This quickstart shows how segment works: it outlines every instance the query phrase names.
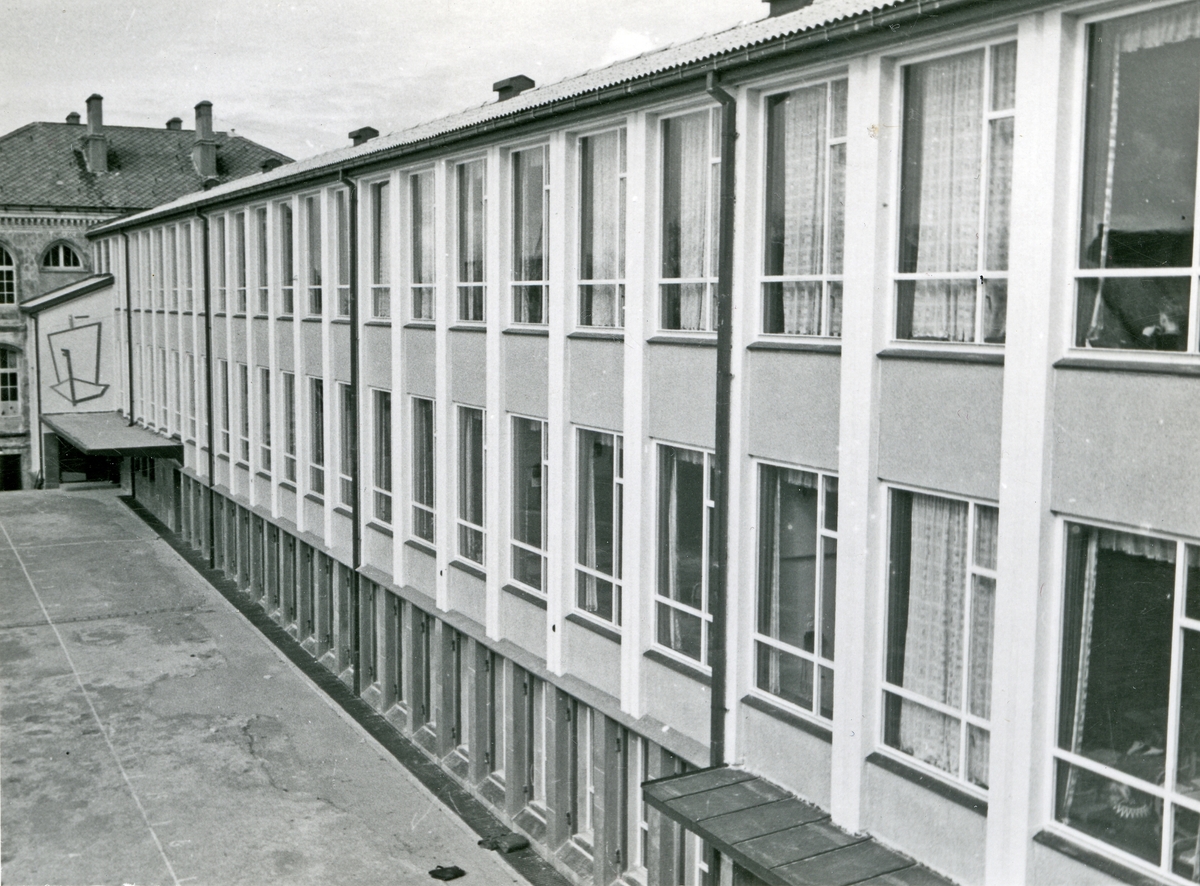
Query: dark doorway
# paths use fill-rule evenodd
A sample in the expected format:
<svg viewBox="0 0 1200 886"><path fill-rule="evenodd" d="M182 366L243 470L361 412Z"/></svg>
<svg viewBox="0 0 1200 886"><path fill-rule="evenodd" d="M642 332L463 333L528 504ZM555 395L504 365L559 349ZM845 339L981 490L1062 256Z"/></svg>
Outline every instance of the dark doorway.
<svg viewBox="0 0 1200 886"><path fill-rule="evenodd" d="M5 454L0 456L0 491L20 490L22 486L21 454Z"/></svg>
<svg viewBox="0 0 1200 886"><path fill-rule="evenodd" d="M95 481L119 483L119 459L115 457L84 454L60 436L59 445L60 478L62 483Z"/></svg>

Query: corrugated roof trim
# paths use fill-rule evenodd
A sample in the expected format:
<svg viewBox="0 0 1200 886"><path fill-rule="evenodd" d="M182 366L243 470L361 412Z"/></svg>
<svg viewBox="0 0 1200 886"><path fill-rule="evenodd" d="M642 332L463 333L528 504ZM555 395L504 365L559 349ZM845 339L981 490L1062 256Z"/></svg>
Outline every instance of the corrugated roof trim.
<svg viewBox="0 0 1200 886"><path fill-rule="evenodd" d="M763 19L666 47L527 91L504 102L493 102L374 139L362 146L342 148L297 161L272 171L246 177L108 224L122 225L149 215L163 214L275 181L338 167L364 157L413 144L534 109L643 78L901 4L908 0L879 0L869 3L858 0L816 0L809 6L784 15Z"/></svg>

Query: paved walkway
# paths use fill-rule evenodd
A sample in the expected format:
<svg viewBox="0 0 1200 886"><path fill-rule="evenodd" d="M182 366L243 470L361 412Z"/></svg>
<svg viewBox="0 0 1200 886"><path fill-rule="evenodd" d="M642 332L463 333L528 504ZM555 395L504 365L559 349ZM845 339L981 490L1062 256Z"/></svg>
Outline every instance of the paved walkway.
<svg viewBox="0 0 1200 886"><path fill-rule="evenodd" d="M468 873L463 885L524 883L495 853L478 848L475 835L343 712L323 695L110 490L0 493L0 877L6 886L29 884L430 884L427 872L437 864L462 866Z"/></svg>

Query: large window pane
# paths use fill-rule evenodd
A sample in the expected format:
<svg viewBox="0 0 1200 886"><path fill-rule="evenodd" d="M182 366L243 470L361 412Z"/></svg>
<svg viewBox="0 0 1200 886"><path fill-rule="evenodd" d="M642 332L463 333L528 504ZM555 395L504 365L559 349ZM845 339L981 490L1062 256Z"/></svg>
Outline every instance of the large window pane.
<svg viewBox="0 0 1200 886"><path fill-rule="evenodd" d="M621 577L620 548L621 514L620 437L594 431L580 430L578 444L577 545L576 555L579 566L576 604L578 608L603 619L619 623L619 589L611 579Z"/></svg>
<svg viewBox="0 0 1200 886"><path fill-rule="evenodd" d="M543 573L545 539L545 511L546 493L544 472L545 464L544 439L545 427L543 422L515 416L512 421L512 538L515 543L512 548L512 576L514 580L538 590L544 590Z"/></svg>
<svg viewBox="0 0 1200 886"><path fill-rule="evenodd" d="M483 514L484 502L484 440L483 411L474 408L458 407L458 516L459 520L458 551L460 556L478 563L482 563L484 554Z"/></svg>
<svg viewBox="0 0 1200 886"><path fill-rule="evenodd" d="M433 320L433 312L435 253L434 209L434 175L431 170L410 176L411 228L410 253L410 276L412 303L411 308L413 320Z"/></svg>
<svg viewBox="0 0 1200 886"><path fill-rule="evenodd" d="M413 472L411 493L413 506L413 535L430 542L435 541L434 511L435 503L434 446L434 401L421 398L413 398Z"/></svg>
<svg viewBox="0 0 1200 886"><path fill-rule="evenodd" d="M1184 351L1187 347L1191 281L1185 277L1154 277L1144 278L1111 277L1078 280L1075 346L1168 351Z"/></svg>
<svg viewBox="0 0 1200 886"><path fill-rule="evenodd" d="M712 278L715 273L716 209L714 190L718 185L719 162L716 156L719 148L718 116L706 110L664 120L662 124L662 188L661 275L664 281L690 279L691 283L663 283L661 324L664 329L706 330L713 328L710 304Z"/></svg>
<svg viewBox="0 0 1200 886"><path fill-rule="evenodd" d="M545 231L547 204L546 178L547 174L546 148L539 147L513 153L511 162L513 179L512 280L516 282L543 283L547 278L545 255ZM513 285L513 322L540 324L547 322L543 285Z"/></svg>
<svg viewBox="0 0 1200 886"><path fill-rule="evenodd" d="M659 489L657 594L675 604L671 606L660 603L658 607L658 642L677 652L702 661L705 655L704 625L708 599L709 531L711 517L710 478L708 471L708 457L702 452L660 445L659 468Z"/></svg>
<svg viewBox="0 0 1200 886"><path fill-rule="evenodd" d="M625 200L625 129L580 138L579 144L580 182L580 291L579 322L581 326L623 327L623 304Z"/></svg>
<svg viewBox="0 0 1200 886"><path fill-rule="evenodd" d="M459 321L484 321L484 266L485 220L484 205L485 161L479 160L456 165L457 199L458 292Z"/></svg>

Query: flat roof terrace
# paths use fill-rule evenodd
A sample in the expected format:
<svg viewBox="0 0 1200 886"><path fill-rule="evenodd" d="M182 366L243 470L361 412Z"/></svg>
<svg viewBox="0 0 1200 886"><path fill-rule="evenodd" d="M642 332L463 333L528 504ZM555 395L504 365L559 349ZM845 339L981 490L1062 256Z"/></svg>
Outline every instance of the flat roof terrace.
<svg viewBox="0 0 1200 886"><path fill-rule="evenodd" d="M479 836L260 633L111 489L0 494L0 749L3 850L0 868L5 883L325 884L428 883L435 865L457 865L467 871L466 883L525 883L513 868L476 844Z"/></svg>

